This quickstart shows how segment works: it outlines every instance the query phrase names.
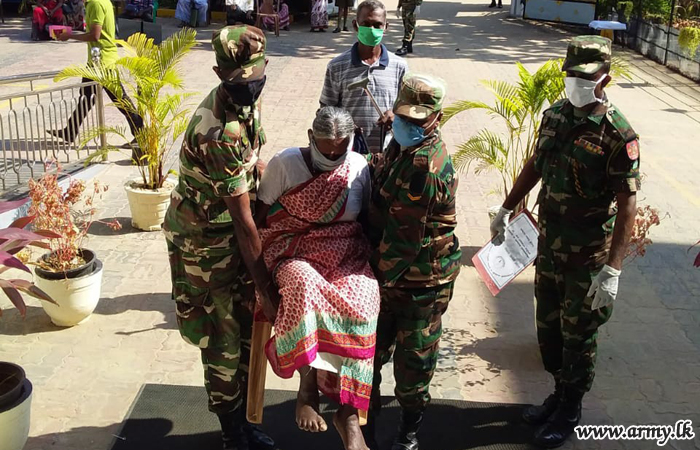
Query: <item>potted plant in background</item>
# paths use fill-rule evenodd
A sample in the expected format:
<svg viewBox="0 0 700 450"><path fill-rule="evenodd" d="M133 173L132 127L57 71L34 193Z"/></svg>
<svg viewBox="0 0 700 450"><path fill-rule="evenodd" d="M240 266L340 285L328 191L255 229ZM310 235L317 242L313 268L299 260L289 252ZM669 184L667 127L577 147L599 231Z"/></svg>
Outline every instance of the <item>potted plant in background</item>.
<svg viewBox="0 0 700 450"><path fill-rule="evenodd" d="M494 132L491 127L480 130L470 139L459 145L452 158L456 169L462 171L468 171L473 167L476 174L493 170L500 174L500 184L494 191L505 199L526 162L532 157L539 137L539 130L543 111L550 105L565 97L564 84L565 73L561 71L563 60L549 60L533 73L517 62L519 83L491 80L481 82L495 97L494 105L490 105L483 102L466 100L457 102L444 109L443 125L463 111L483 110L490 116L501 119L505 126L505 134ZM629 70L627 64L621 59L613 58L611 71L613 78L622 77L629 78ZM515 208L515 214L528 206L529 195ZM503 200L496 206L489 208L489 216L493 218Z"/></svg>
<svg viewBox="0 0 700 450"><path fill-rule="evenodd" d="M39 179L29 181L29 196L32 202L29 211L30 216L34 216L34 224L37 228L52 231L55 235L48 239L50 252L43 255L35 262L36 285L54 299L54 303L42 302L42 306L50 317L53 323L59 326L74 326L87 319L93 312L99 301L102 275L102 264L91 250L85 249L82 245L91 224L95 222L96 209L94 205L95 199L107 190L107 186L102 186L95 180L92 193L86 193L86 184L83 180L69 179L68 187L64 191L59 183L60 165L54 170L47 169ZM120 229L119 223L115 221L104 223L114 229Z"/></svg>
<svg viewBox="0 0 700 450"><path fill-rule="evenodd" d="M27 294L50 303L54 301L44 292L27 279L10 278L5 275L10 271L23 271L31 274L30 270L17 255L22 252L29 246L48 248L47 244L40 242L48 237L59 237L53 233L45 231L30 232L24 229L34 218L30 216L17 219L7 228L0 230L0 275L0 287L23 318L27 312L22 293ZM0 361L0 437L0 450L20 450L26 442L29 432L31 411L32 385L21 367L13 363ZM15 202L0 202L0 213L12 210L24 204L25 200Z"/></svg>
<svg viewBox="0 0 700 450"><path fill-rule="evenodd" d="M114 104L130 112L137 112L143 119L144 127L136 133L135 140L141 155L137 162L140 178L127 181L125 186L132 216L132 225L140 230L153 231L161 229L170 199L170 193L175 184L167 178L171 171L165 168L167 157L175 142L185 132L190 114L183 104L191 94L180 92L183 88L180 65L184 57L196 43L196 32L191 29L183 29L158 45L141 33L130 36L127 41L117 41L126 51L126 56L119 59L114 67L108 68L98 64L66 68L56 77L56 81L71 77L84 77L95 81L111 90L118 98ZM91 140L104 133L122 138L126 143L130 142L125 127L110 126L95 128L84 136L81 146L87 145ZM119 149L109 146L92 154L89 159L102 158L110 151ZM134 103L125 101L122 83Z"/></svg>

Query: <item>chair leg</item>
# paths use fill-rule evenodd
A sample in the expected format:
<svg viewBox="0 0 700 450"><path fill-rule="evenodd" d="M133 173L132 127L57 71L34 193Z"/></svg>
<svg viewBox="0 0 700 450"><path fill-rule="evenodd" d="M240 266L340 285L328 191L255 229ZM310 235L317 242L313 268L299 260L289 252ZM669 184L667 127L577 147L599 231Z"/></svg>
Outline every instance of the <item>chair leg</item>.
<svg viewBox="0 0 700 450"><path fill-rule="evenodd" d="M365 426L367 424L368 418L368 411L364 410L358 410L359 425L361 426Z"/></svg>
<svg viewBox="0 0 700 450"><path fill-rule="evenodd" d="M255 424L261 424L263 417L264 395L267 364L264 348L272 333L272 324L266 321L264 322L255 321L253 325L248 380L248 387L246 411L246 415L248 422Z"/></svg>
<svg viewBox="0 0 700 450"><path fill-rule="evenodd" d="M276 37L279 37L280 33L280 25L279 16L275 16L275 33Z"/></svg>

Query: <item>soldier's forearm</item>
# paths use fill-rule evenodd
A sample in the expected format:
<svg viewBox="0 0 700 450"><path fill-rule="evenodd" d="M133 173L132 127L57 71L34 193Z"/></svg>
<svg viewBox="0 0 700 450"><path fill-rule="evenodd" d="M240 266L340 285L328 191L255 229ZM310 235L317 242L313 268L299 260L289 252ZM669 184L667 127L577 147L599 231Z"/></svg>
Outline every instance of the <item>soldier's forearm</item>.
<svg viewBox="0 0 700 450"><path fill-rule="evenodd" d="M503 207L509 210L514 210L517 206L535 186L539 180L540 176L535 169L534 157L532 157L524 166L522 171L516 180L511 190L503 204Z"/></svg>
<svg viewBox="0 0 700 450"><path fill-rule="evenodd" d="M610 253L608 259L607 265L615 269L620 270L628 248L630 239L633 231L636 215L636 193L626 193L624 194L617 194L618 213L615 222Z"/></svg>
<svg viewBox="0 0 700 450"><path fill-rule="evenodd" d="M263 295L271 285L271 278L262 258L262 244L260 240L254 220L251 213L248 194L232 197L225 200L232 218L234 222L235 234L243 260L256 286Z"/></svg>

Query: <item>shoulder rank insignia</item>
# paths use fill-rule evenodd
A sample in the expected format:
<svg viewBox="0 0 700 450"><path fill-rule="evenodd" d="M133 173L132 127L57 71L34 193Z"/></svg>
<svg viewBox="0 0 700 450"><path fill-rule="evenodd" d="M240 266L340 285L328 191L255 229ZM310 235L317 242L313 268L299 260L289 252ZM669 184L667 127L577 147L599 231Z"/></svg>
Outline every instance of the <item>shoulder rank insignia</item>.
<svg viewBox="0 0 700 450"><path fill-rule="evenodd" d="M633 162L639 158L639 145L637 140L636 140L629 142L626 144L626 148L628 156Z"/></svg>

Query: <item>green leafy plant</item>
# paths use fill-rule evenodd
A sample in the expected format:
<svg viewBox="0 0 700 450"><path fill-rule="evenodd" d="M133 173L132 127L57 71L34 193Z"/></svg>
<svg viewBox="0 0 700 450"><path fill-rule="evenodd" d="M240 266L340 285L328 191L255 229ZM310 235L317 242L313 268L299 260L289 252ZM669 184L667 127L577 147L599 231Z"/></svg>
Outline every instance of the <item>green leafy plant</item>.
<svg viewBox="0 0 700 450"><path fill-rule="evenodd" d="M697 51L700 46L700 28L694 27L681 28L678 40L679 46L685 50L692 57L694 57Z"/></svg>
<svg viewBox="0 0 700 450"><path fill-rule="evenodd" d="M186 130L189 116L184 104L191 94L180 92L183 88L182 72L180 64L185 56L196 43L196 31L186 28L171 36L160 44L156 44L144 34L137 33L129 37L127 41L119 40L118 44L125 49L127 55L117 60L115 67L106 67L102 64L67 67L56 77L56 81L74 77L84 77L97 82L111 91L118 97L113 104L131 113L138 113L143 119L144 127L136 132L135 140L142 155L140 159L145 165L139 167L143 188L154 190L162 188L169 172L163 166L175 142ZM104 133L117 136L129 143L126 127L108 126L94 128L84 136L80 146L84 146ZM105 156L108 151L118 150L110 145L90 155L88 162ZM121 83L134 103L127 101Z"/></svg>
<svg viewBox="0 0 700 450"><path fill-rule="evenodd" d="M633 12L634 8L634 3L631 1L621 1L617 3L617 11L619 15L624 17L628 19L630 18Z"/></svg>
<svg viewBox="0 0 700 450"><path fill-rule="evenodd" d="M60 236L52 232L44 230L29 231L24 229L34 221L34 215L16 219L9 227L0 230L0 275L11 269L18 269L28 273L32 273L26 264L28 259L22 256L26 249L31 246L47 249L51 248L43 240L50 238L59 238ZM0 276L0 287L20 313L23 318L26 313L26 306L22 293L56 304L54 300L31 282L23 279L7 278ZM26 200L10 202L0 202L0 213L10 211L25 204ZM2 316L2 309L0 309L0 316Z"/></svg>
<svg viewBox="0 0 700 450"><path fill-rule="evenodd" d="M444 109L444 124L463 111L482 110L492 117L501 120L505 126L505 134L496 133L492 127L482 129L467 141L459 145L452 159L457 170L468 171L473 167L476 174L493 170L497 171L501 178L500 186L495 191L507 196L524 165L532 156L539 137L539 130L543 109L564 97L564 83L565 73L561 70L563 59L549 60L533 73L527 70L521 63L517 63L519 80L516 84L503 81L490 80L481 82L495 97L495 102L491 104L475 101L459 101ZM629 67L623 59L613 58L611 72L613 79L620 77L630 78ZM519 211L527 205L527 196L515 211Z"/></svg>

